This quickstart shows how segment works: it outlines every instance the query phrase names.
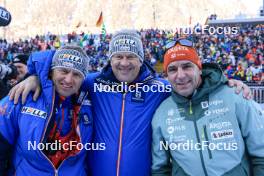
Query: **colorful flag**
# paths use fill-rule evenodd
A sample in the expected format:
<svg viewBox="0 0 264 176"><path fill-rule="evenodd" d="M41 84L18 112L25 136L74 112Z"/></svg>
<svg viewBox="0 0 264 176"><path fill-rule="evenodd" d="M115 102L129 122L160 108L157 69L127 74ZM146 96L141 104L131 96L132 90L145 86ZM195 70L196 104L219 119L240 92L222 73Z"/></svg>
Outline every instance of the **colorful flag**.
<svg viewBox="0 0 264 176"><path fill-rule="evenodd" d="M101 12L99 17L96 23L96 27L100 27L103 23L103 12Z"/></svg>

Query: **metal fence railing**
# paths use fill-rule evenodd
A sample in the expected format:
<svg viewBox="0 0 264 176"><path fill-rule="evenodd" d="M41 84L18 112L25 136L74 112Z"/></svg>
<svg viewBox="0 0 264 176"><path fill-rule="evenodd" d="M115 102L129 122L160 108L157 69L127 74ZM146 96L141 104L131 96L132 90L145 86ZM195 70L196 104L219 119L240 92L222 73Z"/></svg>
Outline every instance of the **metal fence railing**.
<svg viewBox="0 0 264 176"><path fill-rule="evenodd" d="M264 104L264 84L260 84L254 83L256 84L252 83L254 84L250 83L246 83L250 88L253 94L253 98L257 103Z"/></svg>

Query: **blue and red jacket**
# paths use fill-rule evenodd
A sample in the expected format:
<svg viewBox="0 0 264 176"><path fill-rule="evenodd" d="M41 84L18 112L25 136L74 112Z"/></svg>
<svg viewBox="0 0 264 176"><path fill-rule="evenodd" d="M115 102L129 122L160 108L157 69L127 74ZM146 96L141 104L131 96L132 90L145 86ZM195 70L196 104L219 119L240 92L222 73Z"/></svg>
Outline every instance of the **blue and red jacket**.
<svg viewBox="0 0 264 176"><path fill-rule="evenodd" d="M60 113L62 108L64 111L64 117L69 118L72 104L68 99L58 108L55 104L55 90L52 81L48 79L49 67L52 60L44 60L47 57L49 57L55 53L50 51L48 52L43 52L33 53L30 60L31 67L29 67L29 71L32 73L38 74L42 87L42 92L37 101L33 101L32 94L29 95L25 104L23 105L20 103L14 106L13 102L8 100L8 97L4 98L0 103L0 159L6 159L6 154L11 151L11 167L9 170L9 175L27 176L28 175L38 175L42 176L59 175L65 176L70 175L87 175L86 166L86 158L88 151L84 148L73 155L68 157L62 161L57 169L41 148L45 145L38 145L41 143L45 144L47 133L50 131L48 127L55 112ZM91 105L87 97L82 94L83 98L79 98L76 102L80 107L77 126L74 130L79 137L81 143L84 145L91 142L92 134L92 122ZM72 126L66 123L63 126L62 132L66 132L70 130ZM1 176L3 173L3 164L0 168ZM43 60L38 60L35 58L42 58ZM65 118L65 122L66 122L70 120ZM61 117L59 113L57 117ZM55 111L55 106L58 109Z"/></svg>

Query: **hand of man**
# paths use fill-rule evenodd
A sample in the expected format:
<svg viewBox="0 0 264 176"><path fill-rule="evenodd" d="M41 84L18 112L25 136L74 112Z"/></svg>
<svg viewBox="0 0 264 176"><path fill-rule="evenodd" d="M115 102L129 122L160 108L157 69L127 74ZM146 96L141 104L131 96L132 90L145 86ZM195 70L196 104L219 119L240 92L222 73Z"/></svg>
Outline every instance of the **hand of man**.
<svg viewBox="0 0 264 176"><path fill-rule="evenodd" d="M229 80L228 81L228 85L231 87L235 87L235 91L238 95L242 90L243 92L243 97L247 99L252 99L252 94L250 88L245 84L241 81L239 80L231 79Z"/></svg>
<svg viewBox="0 0 264 176"><path fill-rule="evenodd" d="M41 89L38 77L36 76L29 76L29 77L12 88L9 93L10 98L8 99L13 100L14 100L14 104L17 104L20 96L22 95L22 104L24 104L28 95L30 91L34 91L33 100L36 101L40 94Z"/></svg>

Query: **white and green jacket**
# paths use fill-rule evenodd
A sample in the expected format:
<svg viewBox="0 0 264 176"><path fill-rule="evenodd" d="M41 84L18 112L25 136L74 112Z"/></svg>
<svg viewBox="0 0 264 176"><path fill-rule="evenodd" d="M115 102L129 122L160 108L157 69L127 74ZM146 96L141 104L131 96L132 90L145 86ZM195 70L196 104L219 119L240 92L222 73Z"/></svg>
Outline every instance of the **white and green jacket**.
<svg viewBox="0 0 264 176"><path fill-rule="evenodd" d="M240 95L235 94L234 90L225 85L226 80L221 71L216 65L207 64L203 65L202 84L196 91L192 98L188 99L174 93L163 102L156 111L152 123L153 136L152 149L152 175L168 175L179 176L183 175L204 176L218 176L222 175L227 176L245 176L249 175L264 176L264 116L261 110L256 108L256 103L252 100L246 100Z"/></svg>

